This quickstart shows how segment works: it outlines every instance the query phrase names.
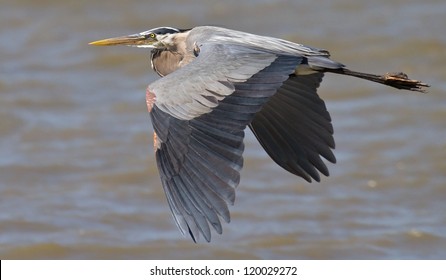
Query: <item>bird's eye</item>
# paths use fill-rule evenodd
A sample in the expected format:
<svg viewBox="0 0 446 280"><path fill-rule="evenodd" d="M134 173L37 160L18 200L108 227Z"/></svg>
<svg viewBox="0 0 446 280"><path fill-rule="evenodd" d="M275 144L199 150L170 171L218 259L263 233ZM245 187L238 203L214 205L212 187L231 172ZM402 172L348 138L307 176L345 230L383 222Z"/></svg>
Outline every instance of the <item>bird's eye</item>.
<svg viewBox="0 0 446 280"><path fill-rule="evenodd" d="M151 38L155 38L156 36L156 34L154 33L150 33L149 36Z"/></svg>

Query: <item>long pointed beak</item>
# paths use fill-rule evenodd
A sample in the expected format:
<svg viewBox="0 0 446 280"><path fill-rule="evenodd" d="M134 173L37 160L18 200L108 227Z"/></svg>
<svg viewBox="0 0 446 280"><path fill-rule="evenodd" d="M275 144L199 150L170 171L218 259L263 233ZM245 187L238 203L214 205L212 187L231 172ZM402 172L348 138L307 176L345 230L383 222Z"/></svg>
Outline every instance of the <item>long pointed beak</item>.
<svg viewBox="0 0 446 280"><path fill-rule="evenodd" d="M96 41L90 42L89 45L102 46L127 45L126 46L146 47L149 47L155 42L143 35L138 34L134 34L134 35L115 37Z"/></svg>

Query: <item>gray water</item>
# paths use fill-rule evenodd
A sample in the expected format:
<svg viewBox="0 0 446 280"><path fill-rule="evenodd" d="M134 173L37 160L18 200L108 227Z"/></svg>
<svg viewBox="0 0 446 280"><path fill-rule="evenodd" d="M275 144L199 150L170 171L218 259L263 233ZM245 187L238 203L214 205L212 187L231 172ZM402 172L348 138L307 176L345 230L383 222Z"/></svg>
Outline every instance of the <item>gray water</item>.
<svg viewBox="0 0 446 280"><path fill-rule="evenodd" d="M2 0L0 11L0 258L113 259L190 259L194 258L215 259L417 259L446 258L446 67L446 2L442 0L403 0L205 1L109 1L102 3L87 1L60 1ZM329 165L331 176L311 185L279 168L264 152L249 131L246 138L245 162L230 225L225 224L223 235L214 234L212 243L195 243L180 234L173 221L162 190L152 150L152 128L145 102L145 86L157 78L150 68L147 50L120 47L100 48L89 46L87 42L108 37L130 34L160 26L189 27L213 24L260 34L274 36L330 50L333 59L343 62L352 69L377 73L401 71L432 85L428 94L405 92L348 77L327 75L319 91L332 116L335 130L337 164Z"/></svg>

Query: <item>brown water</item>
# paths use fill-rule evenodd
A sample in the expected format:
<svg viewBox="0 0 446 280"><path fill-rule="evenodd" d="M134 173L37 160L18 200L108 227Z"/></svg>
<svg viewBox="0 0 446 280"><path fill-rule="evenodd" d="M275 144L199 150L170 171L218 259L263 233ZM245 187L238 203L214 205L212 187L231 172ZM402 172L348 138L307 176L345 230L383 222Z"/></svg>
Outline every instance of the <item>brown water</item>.
<svg viewBox="0 0 446 280"><path fill-rule="evenodd" d="M107 258L138 258L158 259L181 258L230 259L235 258L314 259L376 258L381 259L446 258L446 4L444 0L402 0L204 1L110 1L100 4L89 1L60 1L2 0L0 11L0 258ZM224 227L224 235L214 235L211 244L193 244L189 238L183 238L174 224L163 194L152 151L152 129L144 100L146 85L157 78L149 68L148 51L123 47L101 48L87 46L88 42L106 37L129 34L159 26L191 27L206 24L214 24L256 33L280 37L331 50L333 57L353 69L374 72L403 71L432 85L429 95L399 91L352 78L328 75L320 89L334 120L338 164L329 166L332 175L319 183L310 184L282 170L269 159L249 132L246 141L245 164L235 206L231 208L232 222Z"/></svg>

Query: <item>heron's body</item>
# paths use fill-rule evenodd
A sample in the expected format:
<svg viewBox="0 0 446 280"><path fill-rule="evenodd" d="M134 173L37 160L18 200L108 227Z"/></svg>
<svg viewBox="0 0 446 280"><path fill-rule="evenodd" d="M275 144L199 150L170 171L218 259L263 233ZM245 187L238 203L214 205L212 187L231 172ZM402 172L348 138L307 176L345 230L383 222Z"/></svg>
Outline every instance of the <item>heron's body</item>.
<svg viewBox="0 0 446 280"><path fill-rule="evenodd" d="M261 144L274 161L286 170L311 182L311 178L320 181L319 173L328 176L329 172L321 157L333 163L337 160L331 150L335 147L331 119L323 101L316 93L325 71L358 77L398 88L421 91L427 85L415 80L410 80L402 73L382 76L352 71L345 68L343 64L330 60L328 51L310 47L275 38L256 35L217 27L202 26L187 30L181 30L167 27L157 28L134 35L103 40L91 43L97 45L126 45L151 48L151 66L162 78L148 85L146 99L155 132L154 139L155 152L162 183L175 220L183 233L189 232L194 240L201 234L209 241L212 226L218 233L222 232L220 218L229 223L230 217L227 204L234 204L235 188L239 182L239 173L243 164L244 130L248 125Z"/></svg>

